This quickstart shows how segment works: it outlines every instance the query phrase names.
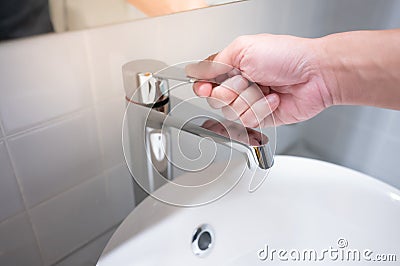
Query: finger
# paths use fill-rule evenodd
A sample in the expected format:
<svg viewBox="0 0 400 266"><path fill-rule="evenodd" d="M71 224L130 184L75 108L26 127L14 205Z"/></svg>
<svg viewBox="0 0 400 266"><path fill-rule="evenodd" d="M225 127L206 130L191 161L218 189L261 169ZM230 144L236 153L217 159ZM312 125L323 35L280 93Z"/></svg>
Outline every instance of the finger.
<svg viewBox="0 0 400 266"><path fill-rule="evenodd" d="M220 52L209 56L206 60L196 63L187 65L185 68L186 73L188 76L200 79L211 79L223 74L227 73L235 68L240 70L240 61L242 57L242 52L246 49L249 44L250 39L246 36L241 36L236 39L224 49Z"/></svg>
<svg viewBox="0 0 400 266"><path fill-rule="evenodd" d="M224 49L213 57L213 61L215 62L219 62L233 67L233 68L240 69L240 59L241 61L243 55L243 51L249 46L250 42L251 39L246 36L241 36L237 38L232 42Z"/></svg>
<svg viewBox="0 0 400 266"><path fill-rule="evenodd" d="M240 75L238 75L224 81L222 84L213 88L211 94L211 98L220 100L216 101L212 100L210 101L213 108L221 108L224 106L228 105L234 101L244 90L248 88L249 83L245 78Z"/></svg>
<svg viewBox="0 0 400 266"><path fill-rule="evenodd" d="M262 121L274 111L276 110L279 105L279 97L276 93L272 93L254 103L251 107L240 116L240 119L243 125L247 127L257 127L261 125Z"/></svg>
<svg viewBox="0 0 400 266"><path fill-rule="evenodd" d="M213 84L206 82L195 82L193 86L193 89L196 95L200 97L210 97L211 95Z"/></svg>
<svg viewBox="0 0 400 266"><path fill-rule="evenodd" d="M238 119L246 110L250 108L250 106L259 100L265 97L262 91L261 92L257 85L253 84L241 92L239 96L228 106L222 108L222 112L224 116L228 119L233 121Z"/></svg>
<svg viewBox="0 0 400 266"><path fill-rule="evenodd" d="M260 127L264 128L269 127L276 127L287 124L288 123L286 123L280 119L279 120L279 116L277 114L277 110L276 110L269 115L261 122Z"/></svg>
<svg viewBox="0 0 400 266"><path fill-rule="evenodd" d="M264 128L271 127L279 126L281 124L277 123L277 122L275 118L274 112L270 115L269 115L261 122L260 127Z"/></svg>
<svg viewBox="0 0 400 266"><path fill-rule="evenodd" d="M227 73L226 72L227 77L232 77L237 75L241 75L242 74L240 70L236 68L234 68L231 70Z"/></svg>

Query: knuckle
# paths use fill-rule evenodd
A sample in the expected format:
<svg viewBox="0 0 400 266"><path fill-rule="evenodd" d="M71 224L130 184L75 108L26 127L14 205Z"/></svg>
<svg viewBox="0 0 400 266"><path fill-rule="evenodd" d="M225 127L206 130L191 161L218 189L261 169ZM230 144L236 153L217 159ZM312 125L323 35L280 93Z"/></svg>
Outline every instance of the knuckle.
<svg viewBox="0 0 400 266"><path fill-rule="evenodd" d="M226 104L228 104L232 102L236 97L236 94L231 90L227 88L221 87L223 86L219 86L215 88L214 88L211 96L214 98L218 99L222 102Z"/></svg>
<svg viewBox="0 0 400 266"><path fill-rule="evenodd" d="M250 38L250 35L242 35L237 37L236 37L233 42L234 44L239 45L244 45L248 43Z"/></svg>
<svg viewBox="0 0 400 266"><path fill-rule="evenodd" d="M240 118L240 119L242 123L245 127L249 127L251 128L258 127L259 123L258 119L257 118L251 110L247 110Z"/></svg>

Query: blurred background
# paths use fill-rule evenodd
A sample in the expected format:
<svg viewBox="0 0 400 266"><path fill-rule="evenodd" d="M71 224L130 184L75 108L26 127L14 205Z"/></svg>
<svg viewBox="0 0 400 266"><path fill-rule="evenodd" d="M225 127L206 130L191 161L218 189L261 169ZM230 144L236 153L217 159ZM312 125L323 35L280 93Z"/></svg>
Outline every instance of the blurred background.
<svg viewBox="0 0 400 266"><path fill-rule="evenodd" d="M14 1L2 1L0 4L0 40L18 38L53 32L61 32L85 29L141 19L145 18L165 15L235 2L241 0L192 0L188 1L172 0L158 0L154 1L140 0L16 0Z"/></svg>
<svg viewBox="0 0 400 266"><path fill-rule="evenodd" d="M229 3L225 1L204 1L202 5L181 9L163 9L154 13L154 7L140 6L143 1L69 0L33 1L15 1L2 1L0 8L0 181L0 265L94 265L115 228L135 207L132 182L122 154L121 127L125 106L121 66L132 60L150 58L173 64L184 61L201 59L223 48L239 35L260 33L289 34L305 37L320 37L331 33L352 30L400 28L400 0L252 0ZM366 107L339 106L328 109L315 118L300 124L278 127L277 154L289 154L320 159L349 167L375 177L400 189L400 176L397 168L400 148L400 113L396 111ZM193 91L174 91L175 96L183 99L193 96Z"/></svg>

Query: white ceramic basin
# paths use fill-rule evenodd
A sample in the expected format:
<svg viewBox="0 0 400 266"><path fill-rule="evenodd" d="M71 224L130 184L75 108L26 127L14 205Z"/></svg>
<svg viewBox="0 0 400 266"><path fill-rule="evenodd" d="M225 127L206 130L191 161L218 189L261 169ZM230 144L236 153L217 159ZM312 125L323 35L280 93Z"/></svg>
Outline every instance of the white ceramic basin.
<svg viewBox="0 0 400 266"><path fill-rule="evenodd" d="M235 188L219 200L203 206L186 208L169 205L149 197L136 208L118 228L103 252L97 265L267 265L400 265L400 191L373 178L349 169L320 161L290 156L276 156L274 165L266 181L259 190L253 193L248 192L247 171ZM213 230L212 246L203 257L194 255L191 243L194 230L201 224L208 224ZM230 173L242 170L244 161L231 168ZM379 262L375 261L384 259L397 261ZM161 189L168 192L168 184ZM214 172L211 167L204 171Z"/></svg>

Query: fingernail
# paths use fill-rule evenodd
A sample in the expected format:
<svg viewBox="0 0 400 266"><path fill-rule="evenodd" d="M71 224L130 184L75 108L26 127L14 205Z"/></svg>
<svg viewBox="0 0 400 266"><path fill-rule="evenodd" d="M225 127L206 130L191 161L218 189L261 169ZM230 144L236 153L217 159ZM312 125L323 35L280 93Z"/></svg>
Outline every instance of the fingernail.
<svg viewBox="0 0 400 266"><path fill-rule="evenodd" d="M267 100L270 105L276 104L276 103L279 99L277 94L273 93L272 94L268 94L266 97Z"/></svg>

